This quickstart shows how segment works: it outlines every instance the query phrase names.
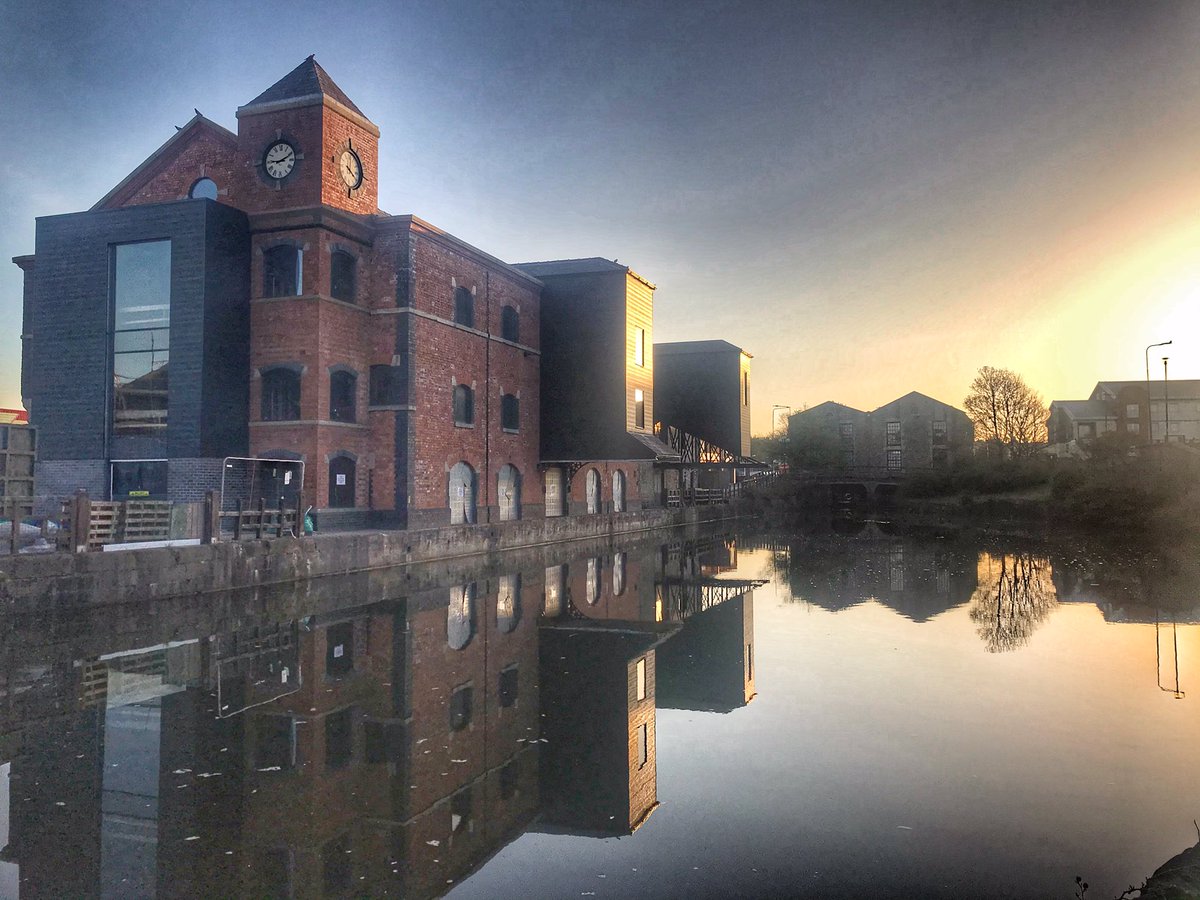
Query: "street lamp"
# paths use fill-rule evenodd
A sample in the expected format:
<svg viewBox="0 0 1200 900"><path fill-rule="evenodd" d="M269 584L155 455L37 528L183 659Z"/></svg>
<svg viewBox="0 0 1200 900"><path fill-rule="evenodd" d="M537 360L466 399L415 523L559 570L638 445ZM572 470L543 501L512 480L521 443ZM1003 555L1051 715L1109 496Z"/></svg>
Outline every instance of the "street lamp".
<svg viewBox="0 0 1200 900"><path fill-rule="evenodd" d="M1169 442L1169 407L1168 384L1168 357L1162 357L1164 373L1164 416L1165 420L1164 431L1164 445Z"/></svg>
<svg viewBox="0 0 1200 900"><path fill-rule="evenodd" d="M1153 444L1152 405L1150 395L1150 378L1148 358L1148 351L1154 347L1167 346L1173 344L1172 340L1148 345L1145 350L1145 366L1147 398L1147 444Z"/></svg>
<svg viewBox="0 0 1200 900"><path fill-rule="evenodd" d="M787 405L777 405L772 406L773 432L779 430L779 426L776 425L775 410L785 410L790 413L792 411L792 407Z"/></svg>

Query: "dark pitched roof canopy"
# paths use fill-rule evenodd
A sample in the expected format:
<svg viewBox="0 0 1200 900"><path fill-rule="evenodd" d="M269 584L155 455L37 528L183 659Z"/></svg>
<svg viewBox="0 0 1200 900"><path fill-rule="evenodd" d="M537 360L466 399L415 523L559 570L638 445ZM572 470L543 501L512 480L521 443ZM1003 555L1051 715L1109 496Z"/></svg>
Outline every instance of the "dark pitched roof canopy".
<svg viewBox="0 0 1200 900"><path fill-rule="evenodd" d="M514 265L536 277L614 271L628 272L628 267L600 257L585 258L519 263Z"/></svg>
<svg viewBox="0 0 1200 900"><path fill-rule="evenodd" d="M340 88L333 81L328 74L315 60L314 56L310 55L298 66L244 106L249 107L292 100L319 95L330 97L359 115L366 117Z"/></svg>

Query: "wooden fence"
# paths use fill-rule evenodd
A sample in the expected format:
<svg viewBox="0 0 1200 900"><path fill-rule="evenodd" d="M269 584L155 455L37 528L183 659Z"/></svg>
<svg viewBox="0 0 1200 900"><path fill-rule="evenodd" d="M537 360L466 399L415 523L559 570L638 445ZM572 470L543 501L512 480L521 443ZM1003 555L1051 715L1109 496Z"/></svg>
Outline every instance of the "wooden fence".
<svg viewBox="0 0 1200 900"><path fill-rule="evenodd" d="M72 552L98 551L107 545L170 540L174 538L199 538L202 544L223 540L261 539L268 537L298 536L303 533L303 497L298 498L296 507L288 508L281 502L275 507L268 507L262 499L254 506L239 500L234 510L222 511L218 492L208 491L202 504L198 535L194 529L190 534L172 534L172 513L177 504L167 501L130 500L126 501L105 501L93 500L82 490L63 503L58 534L58 548Z"/></svg>

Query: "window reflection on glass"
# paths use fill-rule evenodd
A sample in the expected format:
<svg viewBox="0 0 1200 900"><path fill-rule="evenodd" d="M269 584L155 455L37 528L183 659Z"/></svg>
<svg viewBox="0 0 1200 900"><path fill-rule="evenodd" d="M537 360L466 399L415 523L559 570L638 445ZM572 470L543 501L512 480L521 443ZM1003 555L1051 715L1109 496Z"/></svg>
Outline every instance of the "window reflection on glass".
<svg viewBox="0 0 1200 900"><path fill-rule="evenodd" d="M558 617L562 612L566 569L565 565L547 567L545 574L545 588L544 615L548 617Z"/></svg>
<svg viewBox="0 0 1200 900"><path fill-rule="evenodd" d="M263 254L263 296L268 298L275 297L297 296L301 293L302 249L291 245L280 245L267 249Z"/></svg>
<svg viewBox="0 0 1200 900"><path fill-rule="evenodd" d="M519 574L501 576L499 583L499 592L497 598L497 628L502 633L509 633L513 631L519 619L521 580Z"/></svg>
<svg viewBox="0 0 1200 900"><path fill-rule="evenodd" d="M115 430L143 433L167 427L170 303L171 241L153 241L144 243L120 245L114 248L113 315L113 425Z"/></svg>
<svg viewBox="0 0 1200 900"><path fill-rule="evenodd" d="M623 594L625 589L626 561L626 554L623 552L618 552L614 555L613 566L613 592L614 596L619 596Z"/></svg>
<svg viewBox="0 0 1200 900"><path fill-rule="evenodd" d="M448 645L455 650L460 650L466 647L474 634L474 615L475 583L458 586L451 589L447 618Z"/></svg>
<svg viewBox="0 0 1200 900"><path fill-rule="evenodd" d="M587 560L586 587L586 600L589 605L594 605L599 601L601 589L600 560L596 557L592 557Z"/></svg>
<svg viewBox="0 0 1200 900"><path fill-rule="evenodd" d="M212 179L205 177L197 180L192 186L189 192L189 196L194 199L209 199L214 201L218 199L218 186Z"/></svg>

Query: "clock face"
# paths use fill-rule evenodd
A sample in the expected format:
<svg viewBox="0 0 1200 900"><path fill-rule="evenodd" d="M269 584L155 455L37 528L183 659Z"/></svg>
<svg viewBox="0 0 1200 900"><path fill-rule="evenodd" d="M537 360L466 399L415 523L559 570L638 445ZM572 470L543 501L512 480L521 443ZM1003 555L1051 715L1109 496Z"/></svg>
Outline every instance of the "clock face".
<svg viewBox="0 0 1200 900"><path fill-rule="evenodd" d="M361 160L352 149L345 149L339 155L337 164L339 173L346 186L351 190L358 188L362 183L363 173Z"/></svg>
<svg viewBox="0 0 1200 900"><path fill-rule="evenodd" d="M278 141L269 147L264 155L263 165L267 175L274 179L281 180L291 173L296 163L296 152L293 146L285 141Z"/></svg>

